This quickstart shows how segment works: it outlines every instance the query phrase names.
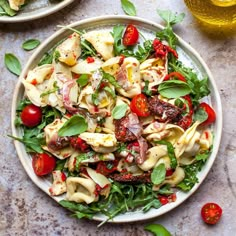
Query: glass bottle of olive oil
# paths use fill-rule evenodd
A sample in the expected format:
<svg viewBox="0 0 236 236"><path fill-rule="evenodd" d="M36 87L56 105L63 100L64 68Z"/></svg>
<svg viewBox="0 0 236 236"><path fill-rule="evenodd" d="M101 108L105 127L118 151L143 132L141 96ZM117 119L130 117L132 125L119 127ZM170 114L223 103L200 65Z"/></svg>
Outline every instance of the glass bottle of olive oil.
<svg viewBox="0 0 236 236"><path fill-rule="evenodd" d="M236 0L184 0L187 6L195 17L204 22L208 23L212 25L222 26L226 26L228 28L235 28L236 26Z"/></svg>

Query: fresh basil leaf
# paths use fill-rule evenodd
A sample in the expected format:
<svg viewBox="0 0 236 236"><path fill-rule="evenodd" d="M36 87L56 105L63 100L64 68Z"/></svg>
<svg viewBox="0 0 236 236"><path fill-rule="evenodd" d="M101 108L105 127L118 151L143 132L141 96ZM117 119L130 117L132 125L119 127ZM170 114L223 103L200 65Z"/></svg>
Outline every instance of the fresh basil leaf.
<svg viewBox="0 0 236 236"><path fill-rule="evenodd" d="M83 74L75 81L82 87L84 87L86 84L87 86L87 84L89 80L89 78L87 74Z"/></svg>
<svg viewBox="0 0 236 236"><path fill-rule="evenodd" d="M115 119L120 119L125 116L126 112L128 108L128 105L124 103L125 104L117 105L112 111L112 117Z"/></svg>
<svg viewBox="0 0 236 236"><path fill-rule="evenodd" d="M122 42L123 30L124 32L125 27L120 25L117 25L113 27L112 35L114 39L114 53L116 56L122 54L122 50L126 49L125 48L125 47Z"/></svg>
<svg viewBox="0 0 236 236"><path fill-rule="evenodd" d="M8 53L6 54L5 55L5 59L4 57L5 64L8 70L14 74L19 76L21 72L21 65L18 59L14 54Z"/></svg>
<svg viewBox="0 0 236 236"><path fill-rule="evenodd" d="M26 41L22 44L22 48L25 50L29 51L34 49L40 45L40 41L36 39L30 39Z"/></svg>
<svg viewBox="0 0 236 236"><path fill-rule="evenodd" d="M191 91L191 90L188 84L182 81L176 80L167 80L169 81L165 81L158 86L158 91L163 97L170 98L178 98L182 96L184 96L190 93Z"/></svg>
<svg viewBox="0 0 236 236"><path fill-rule="evenodd" d="M159 224L151 224L147 225L143 228L146 230L151 232L156 236L171 236L171 233L163 226Z"/></svg>
<svg viewBox="0 0 236 236"><path fill-rule="evenodd" d="M179 14L179 15L170 11L171 10L163 10L157 9L157 12L162 19L167 23L167 26L171 26L177 23L178 23L182 22L185 16L185 14L183 13Z"/></svg>
<svg viewBox="0 0 236 236"><path fill-rule="evenodd" d="M151 180L153 184L157 185L161 183L165 180L166 172L165 166L164 163L159 164L161 165L156 166L153 170L151 174Z"/></svg>
<svg viewBox="0 0 236 236"><path fill-rule="evenodd" d="M84 117L80 115L75 115L70 118L70 119L65 122L63 126L59 129L58 134L60 136L71 136L80 134L86 131L88 127L88 125Z"/></svg>
<svg viewBox="0 0 236 236"><path fill-rule="evenodd" d="M200 121L201 123L207 120L208 116L207 112L203 109L201 108L197 109L194 113L194 116L193 117L194 121Z"/></svg>
<svg viewBox="0 0 236 236"><path fill-rule="evenodd" d="M177 160L175 154L173 145L169 142L164 140L159 140L161 141L156 141L157 144L166 145L167 147L168 155L170 159L171 163L171 165L170 163L172 169L175 169L177 166Z"/></svg>
<svg viewBox="0 0 236 236"><path fill-rule="evenodd" d="M134 5L131 1L127 0L121 0L121 2L122 8L127 15L134 16L136 15L136 9Z"/></svg>

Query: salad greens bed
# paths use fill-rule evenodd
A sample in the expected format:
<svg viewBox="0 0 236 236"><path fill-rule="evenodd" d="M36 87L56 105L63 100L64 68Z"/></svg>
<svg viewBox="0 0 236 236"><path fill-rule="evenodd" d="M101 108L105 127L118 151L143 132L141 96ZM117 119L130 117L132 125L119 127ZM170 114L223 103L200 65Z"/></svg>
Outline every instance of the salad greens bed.
<svg viewBox="0 0 236 236"><path fill-rule="evenodd" d="M163 186L157 191L152 191L153 184L128 184L116 182L111 180L112 182L110 194L107 198L103 197L97 202L89 204L81 204L61 199L60 204L73 212L73 216L77 218L93 218L96 214L101 213L107 216L108 220L113 218L119 214L135 210L138 208L145 212L153 208L160 208L162 205L158 197L159 195L166 196L171 196L174 192L172 188L167 184ZM43 129L57 118L62 118L61 112L50 106L42 107L43 118L41 124L33 128L28 128L22 125L20 114L25 106L32 103L27 99L22 100L17 109L18 116L14 124L23 129L23 138L12 137L24 144L27 152L34 153L42 153L43 151L41 147L45 142ZM200 99L210 94L208 86L208 78L206 77L199 81L197 74L191 69L186 67L175 57L169 52L168 59L168 72L176 71L179 72L187 78L188 89L191 90L190 95L194 106L198 105ZM144 40L143 45L138 45L136 49L132 47L127 47L122 44L122 37L126 26L118 25L113 27L112 33L115 41L114 46L115 55L123 55L127 57L131 56L136 58L141 62L145 61L153 52L152 40ZM184 14L174 14L169 11L162 11L158 10L159 14L166 23L166 27L162 30L156 32L156 38L162 41L166 41L171 48L176 49L178 43L178 39L174 33L172 27L183 20ZM197 173L202 169L212 150L208 150L203 153L197 155L195 162L184 167L185 177L177 186L178 189L186 192L192 189L198 181ZM67 176L78 176L79 164L84 158L84 153L75 158L77 159L75 171L71 172L64 167L66 160L57 160L56 166L56 170L61 170L67 173ZM42 65L50 63L59 56L56 50L57 44L55 47L45 54L38 65ZM98 54L90 43L85 40L81 42L82 50L82 58ZM151 177L156 184L161 183L164 173L160 164L159 169L154 170ZM176 163L176 159L174 155L173 146L168 142L160 140L160 144L167 145L168 154L171 159L171 164L175 167ZM201 110L195 112L194 120L205 121L208 115ZM14 15L12 11L8 6L6 1L0 0L0 5L7 15ZM149 95L153 92L148 90L148 82L142 92ZM86 75L80 82L80 86L84 86L87 82ZM187 90L180 82L177 90ZM80 34L84 33L77 30L71 29ZM105 76L107 80L112 83L109 78ZM113 116L121 114L119 112ZM94 98L96 103L96 94Z"/></svg>

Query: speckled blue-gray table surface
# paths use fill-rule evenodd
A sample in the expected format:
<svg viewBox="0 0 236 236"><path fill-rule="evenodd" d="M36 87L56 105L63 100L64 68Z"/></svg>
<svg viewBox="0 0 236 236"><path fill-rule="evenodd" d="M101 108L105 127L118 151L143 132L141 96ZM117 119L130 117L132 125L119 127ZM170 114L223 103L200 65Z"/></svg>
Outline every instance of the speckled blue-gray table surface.
<svg viewBox="0 0 236 236"><path fill-rule="evenodd" d="M11 133L10 120L11 105L14 88L18 78L7 71L3 62L5 53L14 53L21 61L24 66L32 53L23 51L20 46L26 39L36 38L42 41L57 30L57 25L63 25L90 17L114 14L124 15L120 5L120 1L100 0L75 0L72 4L61 11L45 18L26 23L12 24L0 24L0 112L0 223L0 235L27 235L31 236L38 235L75 235L84 236L88 235L131 236L151 235L143 229L146 223L112 224L107 224L97 229L97 222L86 220L77 220L69 217L69 212L62 208L36 186L33 183L27 175L18 158L12 141L6 135ZM184 236L229 236L236 235L236 136L235 132L236 108L236 36L223 34L219 28L214 34L204 29L191 15L182 0L132 0L136 7L138 16L160 23L160 18L156 13L156 9L171 9L178 12L187 13L184 22L176 28L176 32L195 48L207 63L214 77L222 99L224 119L222 143L216 160L208 176L198 190L184 203L169 213L165 215L150 221L165 225L173 235ZM203 223L200 217L200 209L204 203L214 201L223 207L223 216L220 222L212 227Z"/></svg>

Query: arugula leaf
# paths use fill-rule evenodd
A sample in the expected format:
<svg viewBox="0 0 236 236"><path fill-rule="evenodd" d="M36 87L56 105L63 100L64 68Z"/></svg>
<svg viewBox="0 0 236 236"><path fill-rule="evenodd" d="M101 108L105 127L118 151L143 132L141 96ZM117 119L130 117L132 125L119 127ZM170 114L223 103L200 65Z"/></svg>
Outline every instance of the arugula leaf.
<svg viewBox="0 0 236 236"><path fill-rule="evenodd" d="M151 232L156 236L171 236L170 232L163 226L159 224L149 224L145 226L144 229Z"/></svg>
<svg viewBox="0 0 236 236"><path fill-rule="evenodd" d="M127 15L134 16L136 15L136 9L134 5L131 1L127 0L121 0L122 8Z"/></svg>
<svg viewBox="0 0 236 236"><path fill-rule="evenodd" d="M104 90L110 94L113 99L117 98L116 97L116 95L115 91L110 88L110 87L107 86L102 89Z"/></svg>
<svg viewBox="0 0 236 236"><path fill-rule="evenodd" d="M152 96L152 92L153 91L149 90L148 85L149 87L149 82L150 81L146 80L144 81L145 85L142 91L142 92L148 96Z"/></svg>
<svg viewBox="0 0 236 236"><path fill-rule="evenodd" d="M198 180L197 173L201 170L205 163L206 162L201 160L199 161L192 163L194 164L188 165L183 167L185 172L185 177L177 186L177 187L186 192L190 191L197 182L198 184Z"/></svg>
<svg viewBox="0 0 236 236"><path fill-rule="evenodd" d="M178 40L176 36L173 31L172 27L173 25L182 21L185 15L184 13L178 14L180 15L175 14L168 10L162 10L158 9L157 11L160 16L166 23L167 24L165 28L162 30L156 33L157 39L158 37L160 41L167 41L169 46L174 49L176 49L176 46L178 42ZM175 60L176 59L172 56L171 55L171 60Z"/></svg>
<svg viewBox="0 0 236 236"><path fill-rule="evenodd" d="M13 16L17 14L17 12L10 8L9 2L6 0L0 0L0 6L1 8L4 12L0 14L0 15L4 15Z"/></svg>
<svg viewBox="0 0 236 236"><path fill-rule="evenodd" d="M14 139L15 140L19 141L24 144L26 148L26 152L32 152L43 153L43 148L42 150L41 145L45 143L45 139L41 137L42 138L34 137L30 137L28 138L25 136L22 137L24 138L20 138L10 135L7 136L10 137Z"/></svg>
<svg viewBox="0 0 236 236"><path fill-rule="evenodd" d="M173 190L172 191L169 184L167 184L163 186L158 190L158 194L165 195L170 195L174 193Z"/></svg>
<svg viewBox="0 0 236 236"><path fill-rule="evenodd" d="M160 164L154 168L151 174L151 180L153 184L157 185L161 183L165 180L166 172L165 166L164 163L162 163Z"/></svg>
<svg viewBox="0 0 236 236"><path fill-rule="evenodd" d="M30 40L26 40L22 45L22 48L25 50L29 51L34 49L40 45L40 41L36 39L28 39Z"/></svg>
<svg viewBox="0 0 236 236"><path fill-rule="evenodd" d="M88 127L88 126L87 122L83 116L79 115L74 115L68 120L67 120L59 130L58 132L58 136L71 136L80 134L86 131Z"/></svg>
<svg viewBox="0 0 236 236"><path fill-rule="evenodd" d="M105 79L107 81L116 88L121 88L121 87L116 80L115 77L110 74L103 71L102 70L102 75L103 79L102 77L103 82Z"/></svg>
<svg viewBox="0 0 236 236"><path fill-rule="evenodd" d="M210 94L210 92L208 84L208 78L206 77L201 80L199 80L197 74L190 68L185 67L180 61L176 61L169 63L170 68L174 71L180 72L187 80L187 84L188 84L191 90L190 97L191 95L192 102L194 106L197 106L199 104L199 100L204 97Z"/></svg>
<svg viewBox="0 0 236 236"><path fill-rule="evenodd" d="M184 96L190 93L191 91L191 90L188 84L185 82L178 80L169 80L161 83L158 87L158 91L163 97L170 98L178 98L182 96Z"/></svg>
<svg viewBox="0 0 236 236"><path fill-rule="evenodd" d="M56 165L55 170L59 170L62 171L65 167L66 161L68 160L64 159L65 160L56 159Z"/></svg>
<svg viewBox="0 0 236 236"><path fill-rule="evenodd" d="M86 84L87 86L87 84L89 80L89 76L87 74L84 74L80 75L80 77L75 81L80 85L78 86L84 87Z"/></svg>
<svg viewBox="0 0 236 236"><path fill-rule="evenodd" d="M46 91L40 94L40 97L43 97L50 94L55 92L58 91L59 87L57 86L57 82L56 80L53 84L53 89Z"/></svg>
<svg viewBox="0 0 236 236"><path fill-rule="evenodd" d="M206 161L212 152L213 146L212 144L209 150L206 150L202 151L195 156L195 158L197 161L201 161L206 162Z"/></svg>
<svg viewBox="0 0 236 236"><path fill-rule="evenodd" d="M128 105L125 103L120 105L115 106L115 107L112 111L112 117L115 119L120 119L125 116L126 112L128 108Z"/></svg>
<svg viewBox="0 0 236 236"><path fill-rule="evenodd" d="M61 56L59 51L55 50L53 54L53 59L54 59L57 64L59 61L60 56Z"/></svg>
<svg viewBox="0 0 236 236"><path fill-rule="evenodd" d="M170 159L171 163L171 165L170 163L172 169L175 169L177 166L177 160L175 154L173 145L169 142L164 140L159 140L161 141L156 141L157 145L158 144L166 145L167 147L168 155Z"/></svg>
<svg viewBox="0 0 236 236"><path fill-rule="evenodd" d="M8 70L14 74L18 76L20 75L21 71L21 65L18 59L14 54L8 53L6 54L5 55L5 59L4 57L5 64Z"/></svg>
<svg viewBox="0 0 236 236"><path fill-rule="evenodd" d="M112 35L114 39L114 52L115 56L116 56L120 55L125 48L125 47L122 42L122 38L123 32L125 28L125 26L117 25L113 27Z"/></svg>
<svg viewBox="0 0 236 236"><path fill-rule="evenodd" d="M149 203L144 206L142 210L145 212L149 211L152 207L153 208L157 209L161 207L162 206L161 202L157 199L153 199L153 200L149 202Z"/></svg>

